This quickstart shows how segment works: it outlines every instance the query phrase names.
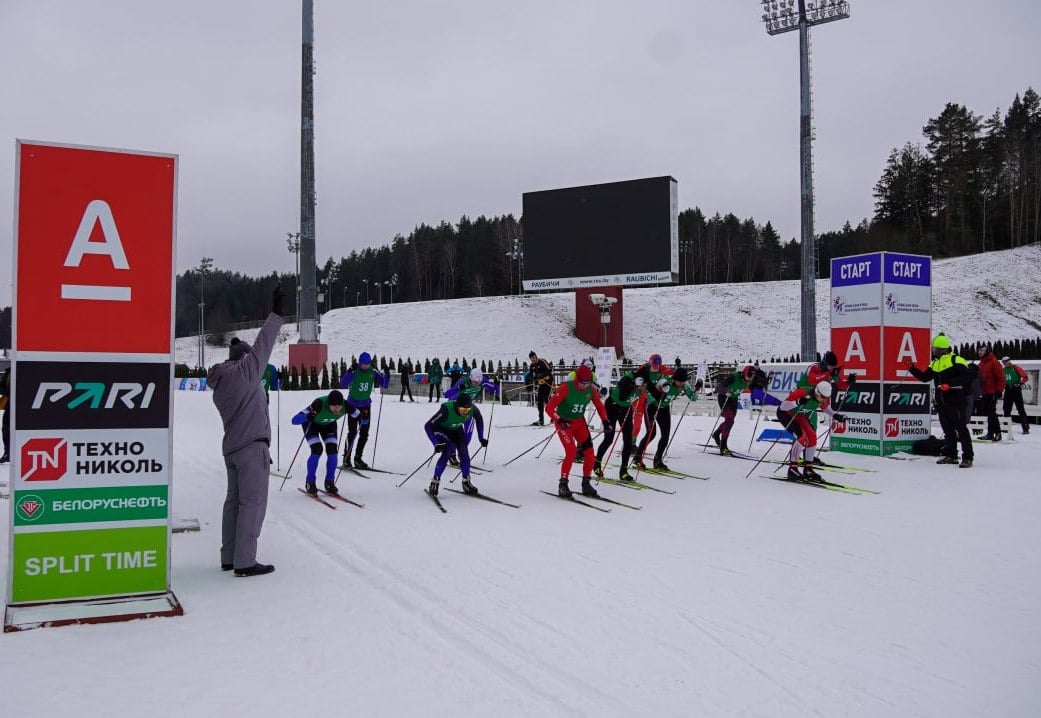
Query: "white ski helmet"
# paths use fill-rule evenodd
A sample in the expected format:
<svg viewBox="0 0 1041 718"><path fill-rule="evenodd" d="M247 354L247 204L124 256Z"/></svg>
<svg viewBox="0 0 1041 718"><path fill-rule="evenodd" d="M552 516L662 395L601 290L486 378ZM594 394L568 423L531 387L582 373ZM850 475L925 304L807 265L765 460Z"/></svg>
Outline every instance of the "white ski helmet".
<svg viewBox="0 0 1041 718"><path fill-rule="evenodd" d="M829 382L825 381L820 381L815 387L815 392L819 395L824 398L830 398L832 395L832 386Z"/></svg>
<svg viewBox="0 0 1041 718"><path fill-rule="evenodd" d="M480 369L475 367L470 372L469 377L471 381L476 382L482 382L484 377L483 373Z"/></svg>

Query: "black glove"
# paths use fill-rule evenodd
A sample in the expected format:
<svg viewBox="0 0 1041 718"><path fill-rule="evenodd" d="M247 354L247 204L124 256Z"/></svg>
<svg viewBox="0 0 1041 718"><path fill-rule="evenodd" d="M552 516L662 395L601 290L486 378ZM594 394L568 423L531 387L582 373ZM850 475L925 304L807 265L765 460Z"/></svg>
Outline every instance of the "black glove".
<svg viewBox="0 0 1041 718"><path fill-rule="evenodd" d="M857 374L853 373L852 373L848 375L847 380L849 385L852 386L856 383L857 379Z"/></svg>
<svg viewBox="0 0 1041 718"><path fill-rule="evenodd" d="M555 423L556 429L567 429L570 424L568 420L564 419L558 419Z"/></svg>
<svg viewBox="0 0 1041 718"><path fill-rule="evenodd" d="M273 291L272 300L272 313L280 316L284 316L283 307L284 294L280 286L276 285Z"/></svg>
<svg viewBox="0 0 1041 718"><path fill-rule="evenodd" d="M488 439L484 438L480 438L479 441L482 448L486 448L487 447L489 443Z"/></svg>
<svg viewBox="0 0 1041 718"><path fill-rule="evenodd" d="M803 406L811 401L810 397L806 396L805 396L798 399L797 402L799 406Z"/></svg>
<svg viewBox="0 0 1041 718"><path fill-rule="evenodd" d="M446 449L447 445L445 442L439 442L434 445L434 453L442 453Z"/></svg>
<svg viewBox="0 0 1041 718"><path fill-rule="evenodd" d="M840 413L836 413L832 415L832 420L838 422L846 422L846 416Z"/></svg>

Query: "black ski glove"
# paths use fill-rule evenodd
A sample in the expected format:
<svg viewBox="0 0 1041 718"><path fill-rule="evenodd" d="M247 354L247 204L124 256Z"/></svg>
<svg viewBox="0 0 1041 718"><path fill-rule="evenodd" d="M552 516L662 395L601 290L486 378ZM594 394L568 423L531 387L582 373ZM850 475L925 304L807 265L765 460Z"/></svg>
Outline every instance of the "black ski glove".
<svg viewBox="0 0 1041 718"><path fill-rule="evenodd" d="M847 380L849 385L852 386L856 383L857 379L857 374L853 373L852 373L848 375Z"/></svg>
<svg viewBox="0 0 1041 718"><path fill-rule="evenodd" d="M276 285L273 291L272 300L272 313L276 314L280 316L284 316L283 308L284 294L280 286Z"/></svg>
<svg viewBox="0 0 1041 718"><path fill-rule="evenodd" d="M845 422L847 417L843 414L839 413L834 413L831 419L835 422Z"/></svg>
<svg viewBox="0 0 1041 718"><path fill-rule="evenodd" d="M446 449L447 445L445 442L439 442L434 445L434 453L442 453Z"/></svg>
<svg viewBox="0 0 1041 718"><path fill-rule="evenodd" d="M568 428L570 424L568 420L564 419L558 419L555 423L556 428L563 430Z"/></svg>
<svg viewBox="0 0 1041 718"><path fill-rule="evenodd" d="M486 448L487 447L489 443L488 439L484 438L480 438L479 441L482 448Z"/></svg>

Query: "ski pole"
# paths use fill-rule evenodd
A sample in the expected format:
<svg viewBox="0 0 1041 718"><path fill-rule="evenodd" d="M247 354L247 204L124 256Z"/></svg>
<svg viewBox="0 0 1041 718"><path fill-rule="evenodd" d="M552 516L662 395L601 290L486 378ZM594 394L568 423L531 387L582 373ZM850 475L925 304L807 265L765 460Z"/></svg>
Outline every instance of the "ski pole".
<svg viewBox="0 0 1041 718"><path fill-rule="evenodd" d="M777 444L781 438L781 434L779 434L764 453L746 475L745 478L748 478L752 473L766 457ZM788 424L781 424L787 432L788 430Z"/></svg>
<svg viewBox="0 0 1041 718"><path fill-rule="evenodd" d="M287 470L285 475L283 477L283 481L280 487L279 491L281 491L284 487L285 482L288 480L292 466L293 466L301 448L306 438L306 433L301 439L300 443Z"/></svg>
<svg viewBox="0 0 1041 718"><path fill-rule="evenodd" d="M378 448L378 440L380 424L382 416L382 408L384 396L384 392L381 388L379 407L379 413L377 417L377 423L373 446L372 464L374 467L376 463L375 460L376 451Z"/></svg>
<svg viewBox="0 0 1041 718"><path fill-rule="evenodd" d="M488 433L486 439L490 444L490 439L493 428L494 416L494 412L495 406L497 402L492 402L492 409L490 415L488 429ZM484 461L487 461L487 453L488 446L483 447L484 453ZM501 393L499 398L501 402Z"/></svg>
<svg viewBox="0 0 1041 718"><path fill-rule="evenodd" d="M656 405L653 414L644 414L649 418L644 439L641 443L644 447L642 452L638 449L640 465L645 465L643 460L645 454L657 432L657 427L656 420L657 414L661 407L660 405ZM642 470L641 466L637 466L637 471L636 478L638 481L639 475Z"/></svg>
<svg viewBox="0 0 1041 718"><path fill-rule="evenodd" d="M668 456L668 451L675 437L676 436L689 407L691 402L689 397L679 420L667 444L665 451L665 455Z"/></svg>
<svg viewBox="0 0 1041 718"><path fill-rule="evenodd" d="M832 431L832 426L833 422L832 421L821 439L821 443L820 454L827 450L825 447ZM849 389L847 389L839 406L833 413L841 413L842 410L849 396Z"/></svg>
<svg viewBox="0 0 1041 718"><path fill-rule="evenodd" d="M428 465L433 458L438 452L435 450L427 459L420 463L421 464L403 480L396 487L400 487L423 468Z"/></svg>
<svg viewBox="0 0 1041 718"><path fill-rule="evenodd" d="M632 404L631 402L624 416L623 417L618 430L606 455L601 463L601 468L609 462L620 435L625 431L625 425L632 410ZM605 432L606 434L607 424L605 423ZM600 477L597 478L597 483L599 483Z"/></svg>
<svg viewBox="0 0 1041 718"><path fill-rule="evenodd" d="M758 427L763 411L765 405L760 407L749 443L748 450L750 452L752 444L755 438L758 428Z"/></svg>
<svg viewBox="0 0 1041 718"><path fill-rule="evenodd" d="M276 391L276 469L280 471L280 427L281 423L280 404L280 391Z"/></svg>
<svg viewBox="0 0 1041 718"><path fill-rule="evenodd" d="M507 466L540 446L549 442L555 434L555 430L553 433L541 440L520 454L506 462L503 466Z"/></svg>

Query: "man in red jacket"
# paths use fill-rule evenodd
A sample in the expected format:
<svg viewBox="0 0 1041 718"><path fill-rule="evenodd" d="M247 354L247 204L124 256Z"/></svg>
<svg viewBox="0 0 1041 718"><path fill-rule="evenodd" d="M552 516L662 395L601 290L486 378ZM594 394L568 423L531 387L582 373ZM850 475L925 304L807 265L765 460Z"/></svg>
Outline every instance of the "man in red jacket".
<svg viewBox="0 0 1041 718"><path fill-rule="evenodd" d="M982 399L979 409L987 418L987 433L983 438L984 440L999 441L1003 438L997 412L997 403L1006 387L1006 380L1003 367L988 343L979 347L978 351L979 359L979 371L982 395Z"/></svg>

